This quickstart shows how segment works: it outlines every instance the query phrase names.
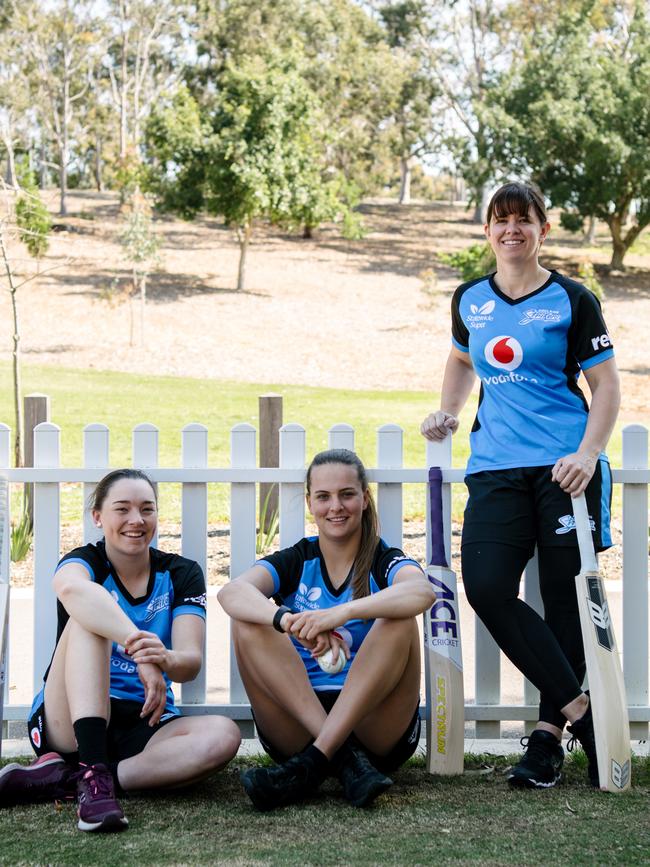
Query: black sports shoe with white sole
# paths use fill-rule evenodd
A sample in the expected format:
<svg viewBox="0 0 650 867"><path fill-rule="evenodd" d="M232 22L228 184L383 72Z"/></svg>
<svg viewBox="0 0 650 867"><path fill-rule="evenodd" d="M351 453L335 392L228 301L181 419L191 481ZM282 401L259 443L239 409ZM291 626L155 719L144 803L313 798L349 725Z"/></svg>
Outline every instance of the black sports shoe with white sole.
<svg viewBox="0 0 650 867"><path fill-rule="evenodd" d="M511 771L508 777L508 781L513 787L526 788L550 788L556 785L560 779L564 756L564 752L556 737L552 733L542 730L534 730L529 737L521 739L521 744L527 748L520 762Z"/></svg>

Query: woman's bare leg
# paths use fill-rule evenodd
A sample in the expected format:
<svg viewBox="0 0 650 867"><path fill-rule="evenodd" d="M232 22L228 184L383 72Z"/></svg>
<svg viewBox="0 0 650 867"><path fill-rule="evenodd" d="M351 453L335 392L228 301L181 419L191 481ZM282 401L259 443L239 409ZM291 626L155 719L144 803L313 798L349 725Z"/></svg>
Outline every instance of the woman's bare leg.
<svg viewBox="0 0 650 867"><path fill-rule="evenodd" d="M181 717L168 723L154 734L141 753L120 762L117 769L117 775L121 786L126 790L184 786L202 779L223 768L236 754L241 741L241 735L238 726L231 720L221 716L202 715Z"/></svg>
<svg viewBox="0 0 650 867"><path fill-rule="evenodd" d="M233 620L232 627L233 640L240 673L259 726L274 747L284 754L289 756L302 749L319 734L327 717L326 713L312 689L302 661L288 637L268 626Z"/></svg>

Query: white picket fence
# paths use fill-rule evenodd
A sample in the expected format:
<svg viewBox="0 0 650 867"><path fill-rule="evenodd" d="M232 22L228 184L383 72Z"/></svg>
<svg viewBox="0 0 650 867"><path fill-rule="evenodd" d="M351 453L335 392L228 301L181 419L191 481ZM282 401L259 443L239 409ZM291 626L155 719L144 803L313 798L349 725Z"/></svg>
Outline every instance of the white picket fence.
<svg viewBox="0 0 650 867"><path fill-rule="evenodd" d="M140 424L133 429L132 465L146 470L155 482L182 484L182 553L207 568L207 486L222 483L231 486L230 577L238 575L254 562L257 518L256 486L262 482L279 484L280 547L288 546L305 535L305 429L298 424L285 424L280 431L280 468L257 468L257 431L249 424L239 424L231 429L231 465L226 468L208 467L208 429L201 424L191 424L182 429L181 467L169 468L158 467L159 430L151 424ZM33 685L36 692L51 656L56 630L56 603L50 580L60 556L60 485L67 483L82 483L85 502L95 483L111 468L108 427L90 423L84 430L83 467L60 467L60 429L52 423L42 423L34 429L34 468L10 468L10 428L0 424L0 473L6 474L10 483L34 483L34 606ZM623 485L623 608L621 644L633 738L647 738L650 710L648 698L649 619L648 608L648 430L632 424L623 431L623 467L613 471L614 483ZM423 444L423 467L412 469L403 467L403 430L392 423L377 429L377 467L368 468L369 481L377 483L377 502L383 537L392 545L403 546L403 485L419 484L425 502L428 465L442 466L447 554L451 551L451 485L463 482L464 469L452 467L450 437L444 444ZM531 684L525 683L523 704L501 703L500 651L481 623L475 618L474 702L465 704L466 719L476 721L476 737L499 737L501 721L531 721L537 718L538 693ZM181 700L186 713L223 713L249 727L250 708L231 652L229 704L215 704L206 702L206 663L197 679L182 686ZM541 611L535 558L528 565L524 578L524 596L528 602ZM329 430L329 447L354 448L354 429L341 423ZM4 719L26 719L27 705L12 703L5 684ZM84 542L95 541L99 535L88 514L83 515ZM8 544L5 538L1 553L5 566L0 575L9 575Z"/></svg>

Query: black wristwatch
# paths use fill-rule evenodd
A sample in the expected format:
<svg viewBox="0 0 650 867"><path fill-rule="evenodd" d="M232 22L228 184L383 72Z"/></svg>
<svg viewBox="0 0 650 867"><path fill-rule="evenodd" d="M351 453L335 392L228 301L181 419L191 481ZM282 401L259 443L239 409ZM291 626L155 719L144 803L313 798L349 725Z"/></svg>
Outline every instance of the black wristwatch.
<svg viewBox="0 0 650 867"><path fill-rule="evenodd" d="M281 621L283 616L287 613L293 613L291 609L287 606L279 606L277 610L274 615L272 623L274 629L284 634L284 630L281 625Z"/></svg>

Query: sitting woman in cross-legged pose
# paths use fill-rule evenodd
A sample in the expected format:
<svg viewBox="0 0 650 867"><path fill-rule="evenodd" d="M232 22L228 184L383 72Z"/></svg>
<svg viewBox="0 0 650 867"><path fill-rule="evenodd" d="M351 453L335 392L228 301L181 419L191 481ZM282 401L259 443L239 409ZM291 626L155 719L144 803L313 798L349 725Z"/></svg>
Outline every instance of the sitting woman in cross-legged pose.
<svg viewBox="0 0 650 867"><path fill-rule="evenodd" d="M261 743L278 765L247 770L241 780L256 809L265 811L293 802L312 794L331 772L339 776L346 798L356 806L366 806L393 783L387 775L414 754L419 736L420 654L416 615L432 605L436 595L421 568L398 549L389 547L378 535L376 510L361 461L351 450L339 449L318 453L307 471L307 502L320 534L264 558L221 590L218 599L233 620L233 638L239 669L251 703ZM318 659L338 660L342 650L345 664L338 673L326 673Z"/></svg>
<svg viewBox="0 0 650 867"><path fill-rule="evenodd" d="M57 645L41 691L35 698L29 722L29 735L38 759L28 767L12 764L0 771L0 805L78 796L78 827L85 831L121 830L128 824L114 792L186 785L203 778L226 765L237 752L241 737L233 721L217 716L182 717L174 702L170 681L185 682L194 679L200 670L205 627L206 591L203 572L196 562L149 547L157 527L157 496L150 479L139 470L121 469L110 473L98 483L91 505L93 520L104 531L104 540L72 550L60 562L53 581L58 600Z"/></svg>

